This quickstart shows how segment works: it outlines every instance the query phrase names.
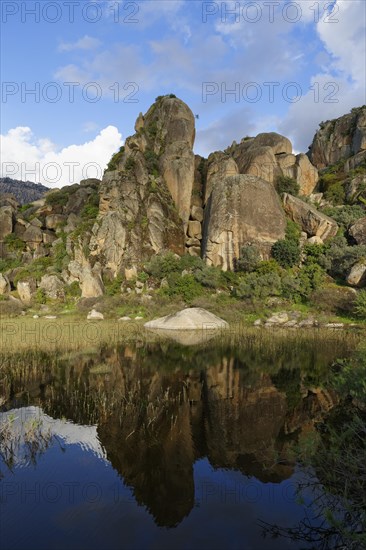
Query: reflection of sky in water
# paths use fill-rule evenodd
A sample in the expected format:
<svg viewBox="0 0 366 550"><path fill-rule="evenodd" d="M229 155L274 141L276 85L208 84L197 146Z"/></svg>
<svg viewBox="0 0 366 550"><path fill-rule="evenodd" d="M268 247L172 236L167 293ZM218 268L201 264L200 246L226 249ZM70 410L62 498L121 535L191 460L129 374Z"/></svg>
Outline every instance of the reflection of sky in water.
<svg viewBox="0 0 366 550"><path fill-rule="evenodd" d="M125 486L123 481L105 458L105 453L98 439L95 426L81 426L51 418L34 406L8 412L16 416L16 423L36 417L42 419L44 428L51 430L61 444L54 440L44 454L38 457L36 464L28 468L17 468L12 472L2 467L4 477L1 482L2 502L0 546L5 549L50 549L69 548L73 549L156 548L181 548L276 549L297 548L283 539L262 539L260 527L256 523L258 518L283 525L294 524L303 517L304 509L295 503L294 482L302 476L298 471L289 479L278 484L260 482L237 471L212 468L207 458L198 459L194 465L195 504L189 515L175 528L158 527L145 507L137 504L131 488Z"/></svg>
<svg viewBox="0 0 366 550"><path fill-rule="evenodd" d="M40 423L40 430L42 434L56 437L57 441L62 445L69 445L73 444L78 445L84 450L94 453L101 458L105 457L104 451L98 439L96 426L81 426L65 420L54 419L43 412L40 407L31 406L0 413L0 424L11 419L12 430L13 434L19 435L19 444L15 446L15 467L27 466L27 462L23 460L24 456L24 432L35 422Z"/></svg>

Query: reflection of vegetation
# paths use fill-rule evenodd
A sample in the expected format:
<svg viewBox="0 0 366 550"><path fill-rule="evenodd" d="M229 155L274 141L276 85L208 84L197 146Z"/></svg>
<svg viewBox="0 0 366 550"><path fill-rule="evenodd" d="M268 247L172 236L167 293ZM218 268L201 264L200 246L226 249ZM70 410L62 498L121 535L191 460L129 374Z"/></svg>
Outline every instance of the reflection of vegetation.
<svg viewBox="0 0 366 550"><path fill-rule="evenodd" d="M136 345L101 346L93 350L64 353L42 353L38 351L6 355L4 393L10 401L16 394L17 404L37 404L53 418L65 417L81 424L98 424L98 434L112 464L135 490L137 501L150 505L153 514L160 510L162 495L169 494L170 502L174 502L174 492L183 476L183 485L192 482L193 440L198 453L206 453L212 464L218 467L238 468L245 473L278 481L291 475L293 464L288 448L294 448L297 438L303 441L310 428L311 443L301 450L303 463L312 465L317 477L307 479L317 492L321 481L331 497L321 487L321 495L330 511L325 518L328 526L337 514L343 486L334 494L337 480L337 448L334 442L340 427L343 437L341 449L348 445L347 453L341 452L342 459L349 460L357 454L359 426L334 414L320 433L313 429L314 418L321 422L326 411L337 403L337 399L321 402L328 394L319 388L322 382L328 388L333 371L328 367L337 355L346 356L355 342L351 335L332 335L326 340L314 332L277 335L253 330L241 334L227 335L199 346L186 347L164 340ZM35 456L46 444L38 435L38 425L32 425L28 437L28 456ZM247 435L252 445L253 456L245 457L240 450ZM161 525L171 517L164 509L159 516ZM177 515L178 521L192 509L190 499L183 513ZM333 445L335 450L332 455L328 448ZM348 467L349 481L353 471ZM248 419L253 419L254 426L248 424Z"/></svg>
<svg viewBox="0 0 366 550"><path fill-rule="evenodd" d="M307 445L299 451L303 461L314 473L307 482L299 485L297 491L301 499L306 493L312 495L313 518L308 517L293 527L271 525L261 522L265 532L275 537L280 536L308 543L317 548L338 548L357 549L366 547L366 371L366 355L364 349L351 360L336 363L338 370L333 383L345 400L342 405L330 413L329 418L320 425L312 446ZM347 403L347 397L353 398L353 404Z"/></svg>

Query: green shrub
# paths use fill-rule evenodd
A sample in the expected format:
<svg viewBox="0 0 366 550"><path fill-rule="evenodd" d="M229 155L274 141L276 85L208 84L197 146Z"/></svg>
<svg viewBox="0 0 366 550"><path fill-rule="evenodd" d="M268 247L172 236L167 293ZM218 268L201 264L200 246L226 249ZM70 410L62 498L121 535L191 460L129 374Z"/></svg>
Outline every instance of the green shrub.
<svg viewBox="0 0 366 550"><path fill-rule="evenodd" d="M325 252L319 259L319 264L328 272L333 276L344 278L354 264L359 260L366 258L366 245L349 246L346 239L340 235L332 239L325 247Z"/></svg>
<svg viewBox="0 0 366 550"><path fill-rule="evenodd" d="M78 281L73 281L73 282L65 287L65 296L66 300L69 299L77 298L81 296L81 291L80 286Z"/></svg>
<svg viewBox="0 0 366 550"><path fill-rule="evenodd" d="M281 267L286 268L292 267L298 264L300 260L300 252L299 239L301 234L301 230L298 224L297 224L291 220L287 220L285 238L276 242L272 247L271 252L272 256L278 263Z"/></svg>
<svg viewBox="0 0 366 550"><path fill-rule="evenodd" d="M56 271L60 272L67 267L68 263L69 263L70 259L69 255L67 254L66 245L66 234L61 232L60 240L52 249L52 254L53 264Z"/></svg>
<svg viewBox="0 0 366 550"><path fill-rule="evenodd" d="M285 238L288 240L290 240L298 242L300 238L301 234L301 229L299 225L295 222L291 220L288 219L286 223L286 227Z"/></svg>
<svg viewBox="0 0 366 550"><path fill-rule="evenodd" d="M29 204L26 204L19 206L18 211L23 213L24 212L33 206L32 203L27 203Z"/></svg>
<svg viewBox="0 0 366 550"><path fill-rule="evenodd" d="M331 202L335 205L340 205L344 203L345 201L345 191L344 186L342 182L338 181L329 187L328 188L326 192L325 190L324 197L326 200Z"/></svg>
<svg viewBox="0 0 366 550"><path fill-rule="evenodd" d="M137 280L143 283L146 283L148 281L149 277L148 273L147 273L144 271L143 271L139 273L138 274Z"/></svg>
<svg viewBox="0 0 366 550"><path fill-rule="evenodd" d="M260 275L254 272L253 273L249 273L240 281L235 294L240 298L253 299L251 300L259 299L263 299L270 296L279 296L281 293L281 279L279 275L271 273Z"/></svg>
<svg viewBox="0 0 366 550"><path fill-rule="evenodd" d="M47 205L54 206L58 206L62 207L66 206L67 203L69 199L69 193L66 191L61 189L60 191L56 191L51 193L51 194L46 195L45 201Z"/></svg>
<svg viewBox="0 0 366 550"><path fill-rule="evenodd" d="M144 156L149 174L151 174L158 178L159 175L159 165L158 158L157 154L150 150L146 150L144 154Z"/></svg>
<svg viewBox="0 0 366 550"><path fill-rule="evenodd" d="M12 258L0 259L0 273L3 273L9 270L14 269L21 266L22 265L22 261L20 257L16 257L18 258Z"/></svg>
<svg viewBox="0 0 366 550"><path fill-rule="evenodd" d="M300 190L300 186L296 180L292 178L285 176L281 176L277 178L277 183L276 187L279 194L288 193L294 196L298 196Z"/></svg>
<svg viewBox="0 0 366 550"><path fill-rule="evenodd" d="M19 281L31 279L36 279L34 280L39 281L45 273L46 269L52 265L52 259L49 257L43 257L35 260L26 266L17 273L14 279L15 286Z"/></svg>
<svg viewBox="0 0 366 550"><path fill-rule="evenodd" d="M45 304L47 300L47 298L44 290L40 288L38 288L35 293L34 295L34 299L35 303L40 304Z"/></svg>
<svg viewBox="0 0 366 550"><path fill-rule="evenodd" d="M346 230L357 220L365 216L366 212L364 208L359 205L345 205L337 208L335 207L330 207L324 208L323 212L328 216L332 218L342 227Z"/></svg>
<svg viewBox="0 0 366 550"><path fill-rule="evenodd" d="M275 259L270 259L270 260L266 260L261 262L260 263L256 269L256 273L260 275L263 274L271 274L269 273L281 274L281 268Z"/></svg>
<svg viewBox="0 0 366 550"><path fill-rule="evenodd" d="M157 123L156 121L152 121L149 125L147 129L148 134L151 139L153 139L157 136L158 132L158 128Z"/></svg>
<svg viewBox="0 0 366 550"><path fill-rule="evenodd" d="M211 266L206 265L201 268L194 270L194 276L197 282L201 284L202 286L210 288L218 288L222 284L221 269Z"/></svg>
<svg viewBox="0 0 366 550"><path fill-rule="evenodd" d="M118 152L113 155L107 166L106 171L113 171L118 169L118 166L121 160L125 151L125 147L121 146Z"/></svg>
<svg viewBox="0 0 366 550"><path fill-rule="evenodd" d="M105 291L106 295L110 296L114 296L120 294L121 292L122 277L120 276L115 277L112 281L108 281L104 280Z"/></svg>
<svg viewBox="0 0 366 550"><path fill-rule="evenodd" d="M286 268L292 267L298 264L300 260L300 249L299 245L296 241L284 239L276 242L272 247L271 253L273 257L278 263L281 267Z"/></svg>
<svg viewBox="0 0 366 550"><path fill-rule="evenodd" d="M136 165L136 162L134 158L130 157L127 158L125 165L125 169L129 171L134 169Z"/></svg>
<svg viewBox="0 0 366 550"><path fill-rule="evenodd" d="M177 273L172 273L168 278L169 286L162 288L159 292L163 295L173 297L181 297L185 302L189 302L198 297L202 295L203 291L202 287L196 280L193 274L189 274L182 276Z"/></svg>
<svg viewBox="0 0 366 550"><path fill-rule="evenodd" d="M88 204L86 205L85 205L81 213L81 217L84 219L88 219L89 220L94 219L98 216L99 212L99 206L97 206L92 204Z"/></svg>
<svg viewBox="0 0 366 550"><path fill-rule="evenodd" d="M366 320L366 290L363 290L359 291L355 300L354 309L356 315L362 319Z"/></svg>
<svg viewBox="0 0 366 550"><path fill-rule="evenodd" d="M176 257L173 253L169 252L165 254L153 256L149 262L145 264L145 269L147 273L151 275L155 278L160 280L172 273L181 271L180 259Z"/></svg>
<svg viewBox="0 0 366 550"><path fill-rule="evenodd" d="M251 272L255 270L258 266L261 260L261 256L258 249L255 245L246 245L241 248L240 256L237 262L237 271Z"/></svg>
<svg viewBox="0 0 366 550"><path fill-rule="evenodd" d="M326 251L326 245L322 244L310 244L306 243L303 248L303 252L306 258L306 262L314 262L318 263L319 261L323 256Z"/></svg>
<svg viewBox="0 0 366 550"><path fill-rule="evenodd" d="M25 243L14 233L11 233L5 237L4 242L6 245L9 251L14 252L19 252L23 251L25 247Z"/></svg>
<svg viewBox="0 0 366 550"><path fill-rule="evenodd" d="M181 256L179 260L181 270L188 270L203 269L206 265L204 261L199 257L195 256L191 256L188 254Z"/></svg>

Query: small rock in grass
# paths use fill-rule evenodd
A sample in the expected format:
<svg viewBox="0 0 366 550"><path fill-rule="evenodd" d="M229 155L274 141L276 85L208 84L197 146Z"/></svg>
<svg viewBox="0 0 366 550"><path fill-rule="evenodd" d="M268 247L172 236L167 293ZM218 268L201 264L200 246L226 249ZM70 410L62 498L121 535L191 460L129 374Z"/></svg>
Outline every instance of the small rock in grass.
<svg viewBox="0 0 366 550"><path fill-rule="evenodd" d="M87 318L87 320L102 320L104 319L104 315L101 313L93 309L88 313Z"/></svg>

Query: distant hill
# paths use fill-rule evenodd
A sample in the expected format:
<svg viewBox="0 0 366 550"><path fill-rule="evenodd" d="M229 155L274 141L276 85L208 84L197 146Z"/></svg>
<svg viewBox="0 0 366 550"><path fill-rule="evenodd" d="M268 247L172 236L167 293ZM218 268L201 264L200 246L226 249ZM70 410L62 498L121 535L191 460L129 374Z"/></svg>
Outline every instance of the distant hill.
<svg viewBox="0 0 366 550"><path fill-rule="evenodd" d="M49 191L49 188L43 185L28 181L26 182L5 177L6 178L0 178L0 193L10 193L15 196L18 202L22 205L32 202L41 198L45 192Z"/></svg>

